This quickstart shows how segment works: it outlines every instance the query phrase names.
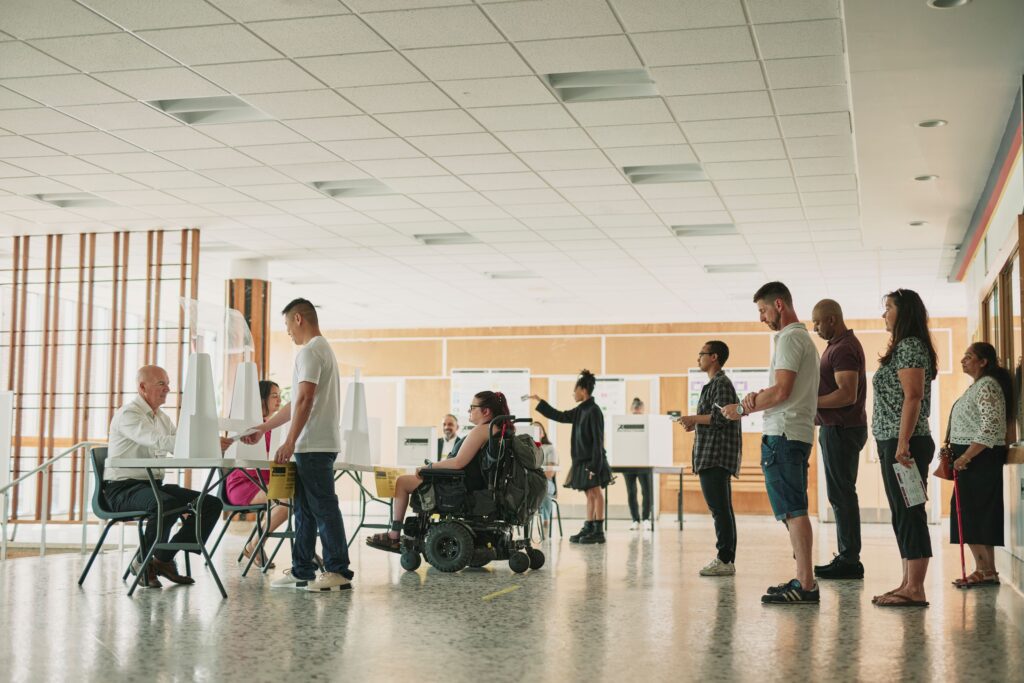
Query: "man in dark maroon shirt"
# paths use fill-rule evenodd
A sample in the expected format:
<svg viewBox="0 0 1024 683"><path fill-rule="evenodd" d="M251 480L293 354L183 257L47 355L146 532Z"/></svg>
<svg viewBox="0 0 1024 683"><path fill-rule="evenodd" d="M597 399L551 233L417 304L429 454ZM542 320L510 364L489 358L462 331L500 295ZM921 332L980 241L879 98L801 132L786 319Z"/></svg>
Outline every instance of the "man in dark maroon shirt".
<svg viewBox="0 0 1024 683"><path fill-rule="evenodd" d="M816 304L812 313L813 330L829 344L821 356L817 422L820 427L819 440L824 464L828 498L835 512L839 552L829 564L814 567L815 575L821 579L863 579L864 570L859 558L861 546L859 500L855 489L861 451L867 440L865 356L861 344L852 331L845 326L840 305L835 300L823 299Z"/></svg>

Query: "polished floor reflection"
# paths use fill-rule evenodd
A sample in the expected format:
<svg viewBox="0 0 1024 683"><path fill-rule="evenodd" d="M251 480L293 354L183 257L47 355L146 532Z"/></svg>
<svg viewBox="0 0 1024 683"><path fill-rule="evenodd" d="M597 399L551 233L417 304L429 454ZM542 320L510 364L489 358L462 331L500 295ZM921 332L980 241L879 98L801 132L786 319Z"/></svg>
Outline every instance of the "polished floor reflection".
<svg viewBox="0 0 1024 683"><path fill-rule="evenodd" d="M354 546L355 591L321 595L269 589L269 579L256 574L243 579L227 551L217 558L230 599L222 601L208 572L198 568L196 586L143 590L130 599L119 577L125 561L116 551L101 556L82 590L75 583L85 558L74 554L12 560L0 566L0 679L40 681L168 681L345 680L485 681L541 680L762 681L1023 680L1024 672L1024 599L1013 583L1022 581L1021 565L999 553L1004 586L959 592L948 584L959 572L958 549L941 542L946 530L933 527L933 545L943 550L928 577L929 609L885 609L872 606L870 597L898 584L899 562L890 527L865 526L865 581L823 583L821 606L762 606L759 600L764 587L791 578L792 562L782 526L762 518L741 518L736 577L700 578L696 572L712 557L713 535L708 517L689 516L683 533L664 523L654 535L613 526L605 546L575 546L560 538L542 544L549 561L540 571L515 576L504 563L447 576L424 565L416 574L402 571L395 556ZM834 526L815 525L816 556L828 560ZM224 544L237 551L241 538L232 534Z"/></svg>

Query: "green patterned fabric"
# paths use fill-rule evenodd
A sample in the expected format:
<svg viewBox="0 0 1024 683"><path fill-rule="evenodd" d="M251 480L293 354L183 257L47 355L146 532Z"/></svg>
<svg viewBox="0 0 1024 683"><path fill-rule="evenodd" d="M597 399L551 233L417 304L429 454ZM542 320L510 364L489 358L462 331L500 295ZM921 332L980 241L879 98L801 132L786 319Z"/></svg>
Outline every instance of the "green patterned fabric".
<svg viewBox="0 0 1024 683"><path fill-rule="evenodd" d="M903 390L898 375L899 369L920 368L925 370L924 392L920 412L914 432L911 436L930 435L929 425L931 384L936 374L930 370L930 360L926 345L917 337L908 337L898 343L888 364L879 366L873 377L874 399L873 403L872 432L875 438L881 440L898 438L904 398Z"/></svg>

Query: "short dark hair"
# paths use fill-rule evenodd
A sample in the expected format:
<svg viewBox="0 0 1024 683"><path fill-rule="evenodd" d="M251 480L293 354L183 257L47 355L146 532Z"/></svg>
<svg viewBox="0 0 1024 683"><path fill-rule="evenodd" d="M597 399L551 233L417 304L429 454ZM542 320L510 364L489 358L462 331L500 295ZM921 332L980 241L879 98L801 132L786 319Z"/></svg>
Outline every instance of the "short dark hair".
<svg viewBox="0 0 1024 683"><path fill-rule="evenodd" d="M778 299L782 299L788 306L792 307L793 303L791 292L786 285L778 281L773 281L765 284L758 289L753 298L754 303L763 300L767 303L772 303Z"/></svg>
<svg viewBox="0 0 1024 683"><path fill-rule="evenodd" d="M314 325L318 324L318 318L316 310L313 304L308 300L304 298L297 298L288 303L282 311L282 315L286 315L290 313L296 313L300 315L305 319Z"/></svg>
<svg viewBox="0 0 1024 683"><path fill-rule="evenodd" d="M704 343L710 350L709 352L717 356L718 363L721 367L725 365L729 357L729 348L724 342L717 340L714 340Z"/></svg>
<svg viewBox="0 0 1024 683"><path fill-rule="evenodd" d="M596 384L596 378L593 373L586 369L581 370L575 386L583 389L590 395L592 395Z"/></svg>

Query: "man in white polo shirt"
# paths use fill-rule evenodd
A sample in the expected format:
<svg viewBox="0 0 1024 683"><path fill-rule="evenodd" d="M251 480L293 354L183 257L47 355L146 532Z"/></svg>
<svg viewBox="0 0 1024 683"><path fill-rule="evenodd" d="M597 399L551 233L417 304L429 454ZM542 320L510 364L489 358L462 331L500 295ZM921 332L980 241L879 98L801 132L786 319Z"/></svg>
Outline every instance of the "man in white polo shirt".
<svg viewBox="0 0 1024 683"><path fill-rule="evenodd" d="M819 356L808 331L795 312L790 291L782 282L768 282L753 297L763 323L776 332L769 374L769 387L759 392L746 394L741 404L726 406L722 412L732 420L756 411L764 411L761 463L768 495L775 516L787 526L796 563L796 578L767 590L761 601L768 604L819 603L819 592L813 576L812 559L812 530L808 516L807 475L812 444L819 380Z"/></svg>
<svg viewBox="0 0 1024 683"><path fill-rule="evenodd" d="M275 455L275 462L286 463L294 457L297 475L294 499L295 537L293 547L292 567L272 583L272 588L289 588L320 592L349 590L354 573L349 569L348 545L334 485L333 466L340 450L340 383L337 362L329 343L321 334L316 309L307 299L294 299L282 311L287 332L295 344L301 347L296 357L293 374L292 401L243 440L249 443L256 443L263 434L290 421L288 435ZM317 576L314 552L318 529L323 549L324 572Z"/></svg>

